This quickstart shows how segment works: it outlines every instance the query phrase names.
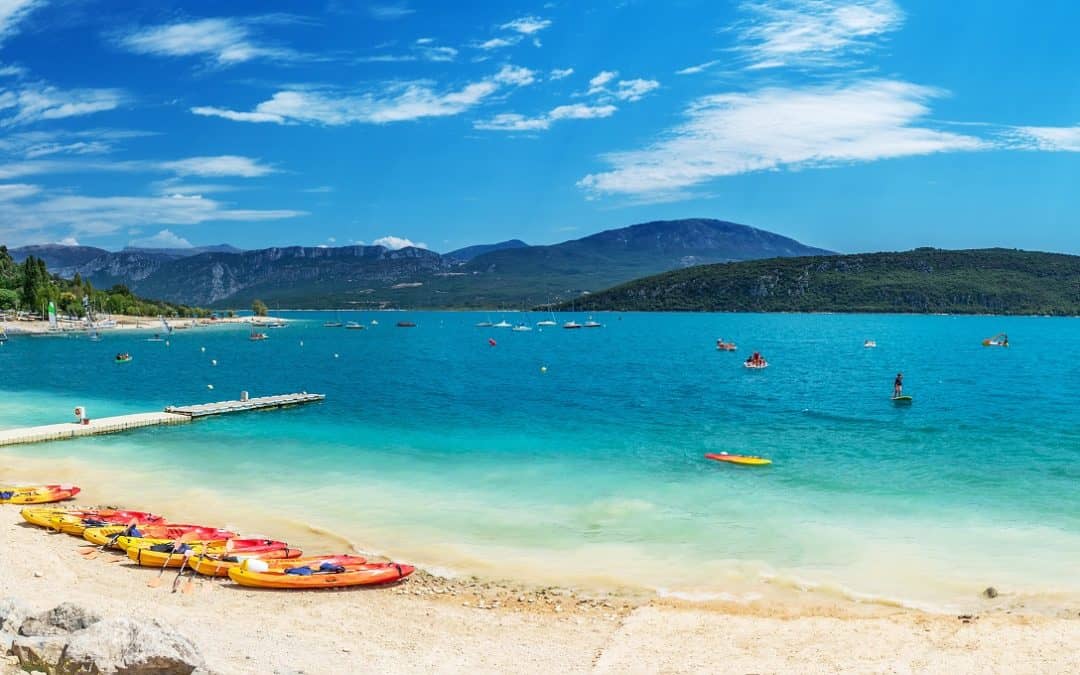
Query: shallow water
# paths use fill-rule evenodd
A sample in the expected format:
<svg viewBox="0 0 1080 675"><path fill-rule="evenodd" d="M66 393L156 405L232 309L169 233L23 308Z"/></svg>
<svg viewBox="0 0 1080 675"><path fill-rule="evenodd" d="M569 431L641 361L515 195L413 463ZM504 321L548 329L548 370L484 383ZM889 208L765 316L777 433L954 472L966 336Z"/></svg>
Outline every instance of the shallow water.
<svg viewBox="0 0 1080 675"><path fill-rule="evenodd" d="M368 549L442 568L556 582L627 585L704 598L718 592L749 600L766 587L817 587L841 594L939 608L967 606L989 584L1018 599L1079 598L1080 594L1080 322L1073 319L840 315L598 315L604 329L572 331L552 327L525 333L474 326L486 313L342 313L341 320L380 321L366 332L323 328L324 313L285 313L298 321L254 344L238 326L177 331L168 344L147 342L143 333L109 334L102 340L15 337L0 349L0 428L64 421L75 404L97 417L221 399L297 391L326 393L325 404L199 421L190 425L3 450L3 455L59 461L71 457L85 471L114 472L120 497L155 499L166 507L209 505L233 521L314 523ZM775 463L766 469L721 465L701 456L720 451L766 455ZM893 378L901 369L915 405L897 408L889 400ZM740 362L752 350L761 350L772 366L748 372ZM980 339L1007 330L1012 348L983 349ZM718 336L738 342L735 354L714 351ZM134 354L130 365L111 362L120 350ZM413 330L393 326L405 317L420 324Z"/></svg>

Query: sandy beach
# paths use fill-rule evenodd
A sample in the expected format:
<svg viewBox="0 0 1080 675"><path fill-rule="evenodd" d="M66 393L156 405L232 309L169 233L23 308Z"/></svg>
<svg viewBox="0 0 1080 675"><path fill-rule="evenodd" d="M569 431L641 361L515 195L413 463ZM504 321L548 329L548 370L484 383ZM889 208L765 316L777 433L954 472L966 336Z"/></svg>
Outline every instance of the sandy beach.
<svg viewBox="0 0 1080 675"><path fill-rule="evenodd" d="M156 589L145 585L157 572L134 566L117 553L86 561L78 553L82 540L62 534L51 534L23 522L15 506L0 507L0 597L12 597L42 611L63 600L78 603L106 616L164 619L197 645L214 673L418 672L728 672L732 673L839 672L1031 673L1076 672L1080 667L1080 620L1000 614L960 618L900 610L823 607L815 608L695 606L661 601L631 601L548 588L525 590L468 579L448 580L422 573L395 587L354 591L266 592L246 590L221 581L198 580L194 593L170 593L169 582Z"/></svg>
<svg viewBox="0 0 1080 675"><path fill-rule="evenodd" d="M161 332L161 322L159 317L117 315L112 318L116 325L105 328L100 328L100 332L105 333L116 331L142 330L150 332ZM175 330L193 329L229 324L250 324L253 318L246 316L244 317L227 317L214 320L195 318L168 318L169 325ZM0 327L4 328L9 335L30 334L45 334L50 332L49 322L44 320L11 320L0 320ZM61 319L58 324L62 332L80 333L86 331L86 322ZM274 321L287 321L275 318Z"/></svg>

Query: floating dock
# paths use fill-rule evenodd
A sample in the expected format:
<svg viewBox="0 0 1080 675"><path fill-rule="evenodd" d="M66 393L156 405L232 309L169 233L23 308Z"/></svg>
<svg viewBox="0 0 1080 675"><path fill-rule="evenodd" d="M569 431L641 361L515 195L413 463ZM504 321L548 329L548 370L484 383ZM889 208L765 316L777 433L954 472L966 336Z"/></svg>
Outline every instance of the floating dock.
<svg viewBox="0 0 1080 675"><path fill-rule="evenodd" d="M124 415L90 420L87 424L71 423L63 423L18 429L0 430L0 446L66 440L81 437L121 432L144 427L186 423L191 421L191 417L164 412Z"/></svg>
<svg viewBox="0 0 1080 675"><path fill-rule="evenodd" d="M208 416L265 409L278 408L325 400L324 394L299 393L225 401L189 406L169 406L162 412L137 413L89 420L85 423L63 423L23 428L0 430L0 446L64 440L82 437L115 433L146 427L189 423L194 419Z"/></svg>
<svg viewBox="0 0 1080 675"><path fill-rule="evenodd" d="M279 395L218 402L191 406L170 406L165 409L166 413L183 415L193 418L222 414L263 409L277 408L324 400L326 395L310 393L303 393Z"/></svg>

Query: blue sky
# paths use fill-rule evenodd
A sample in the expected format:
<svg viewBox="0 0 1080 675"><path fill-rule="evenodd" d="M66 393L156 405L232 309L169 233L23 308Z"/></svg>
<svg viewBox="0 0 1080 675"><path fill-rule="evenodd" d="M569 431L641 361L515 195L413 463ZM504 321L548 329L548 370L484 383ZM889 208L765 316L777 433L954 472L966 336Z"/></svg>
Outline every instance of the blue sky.
<svg viewBox="0 0 1080 675"><path fill-rule="evenodd" d="M1080 20L1080 3L951 2L887 0L635 0L479 3L331 0L327 2L152 2L135 9L89 0L0 0L0 243L71 241L107 247L228 243L247 248L276 245L421 244L439 251L515 237L534 243L551 243L645 220L701 216L744 222L840 251L1001 246L1080 253L1080 44L1073 33Z"/></svg>

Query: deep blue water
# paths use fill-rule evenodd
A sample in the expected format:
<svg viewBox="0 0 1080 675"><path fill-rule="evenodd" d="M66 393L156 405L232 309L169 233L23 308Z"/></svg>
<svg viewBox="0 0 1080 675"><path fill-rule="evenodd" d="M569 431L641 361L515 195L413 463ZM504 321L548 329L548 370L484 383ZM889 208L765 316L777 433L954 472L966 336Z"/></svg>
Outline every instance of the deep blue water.
<svg viewBox="0 0 1080 675"><path fill-rule="evenodd" d="M241 326L177 331L167 344L146 342L147 333L112 333L97 343L82 339L15 337L0 349L0 427L66 421L72 405L87 405L92 416L162 409L165 405L297 391L326 393L326 403L279 411L222 417L184 426L3 451L8 457L68 458L157 477L162 500L191 498L181 485L237 497L236 509L261 504L404 558L470 571L750 595L764 581L771 585L813 585L934 604L959 602L991 584L1027 596L1080 590L1080 321L1070 319L933 316L603 314L603 329L570 331L556 327L525 333L473 326L488 315L461 313L342 313L342 320L380 321L363 332L322 328L326 314L298 312L293 324L254 344ZM758 469L718 465L701 455L720 451L765 455L775 464ZM914 405L899 408L889 400L895 372L902 371ZM756 349L772 364L764 372L743 369L740 361ZM1010 349L983 348L981 338L1007 330ZM736 354L715 351L718 336L738 342ZM119 367L111 361L118 351L132 352L135 361ZM414 330L394 327L402 318L417 321Z"/></svg>

